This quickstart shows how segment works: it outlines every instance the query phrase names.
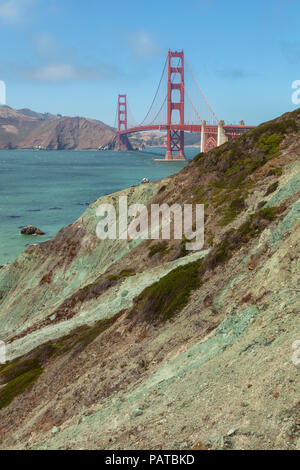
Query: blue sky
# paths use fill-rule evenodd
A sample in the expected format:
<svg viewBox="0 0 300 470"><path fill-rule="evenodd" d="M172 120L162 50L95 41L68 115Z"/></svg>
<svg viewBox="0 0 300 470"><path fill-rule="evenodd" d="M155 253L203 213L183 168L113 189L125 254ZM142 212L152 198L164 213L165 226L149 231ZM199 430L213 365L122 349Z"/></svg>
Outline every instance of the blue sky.
<svg viewBox="0 0 300 470"><path fill-rule="evenodd" d="M250 124L257 124L297 107L291 101L293 80L300 80L300 0L253 0L247 3L240 0L127 0L102 1L97 0L0 0L0 79L5 81L7 86L7 104L15 108L27 107L39 111L84 116L99 119L113 126L118 93L126 93L137 119L142 119L152 99L163 67L168 49L183 49L204 92L219 118L234 122L243 119Z"/></svg>

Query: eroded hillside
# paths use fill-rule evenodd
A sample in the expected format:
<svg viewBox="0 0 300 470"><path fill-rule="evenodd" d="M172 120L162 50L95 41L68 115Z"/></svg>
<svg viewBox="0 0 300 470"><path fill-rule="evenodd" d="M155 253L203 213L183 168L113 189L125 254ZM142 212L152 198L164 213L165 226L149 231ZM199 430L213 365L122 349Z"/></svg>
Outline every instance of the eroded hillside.
<svg viewBox="0 0 300 470"><path fill-rule="evenodd" d="M28 109L15 110L7 106L0 106L0 149L23 149L38 148L46 150L73 150L96 149L108 144L115 136L114 130L100 121L78 117L63 117L60 115L52 115L48 113L43 114L32 111Z"/></svg>
<svg viewBox="0 0 300 470"><path fill-rule="evenodd" d="M293 343L300 338L299 306L300 152L300 110L260 126L247 134L206 154L200 154L181 172L165 180L133 188L96 200L75 223L62 230L54 240L30 248L15 261L0 270L0 339L6 341L9 363L0 369L0 439L2 448L128 448L135 449L198 448L299 448L299 370L292 361ZM97 207L104 202L116 203L120 194L129 196L129 203L180 203L199 202L205 205L205 224L206 242L202 252L188 253L181 241L101 241L96 237Z"/></svg>

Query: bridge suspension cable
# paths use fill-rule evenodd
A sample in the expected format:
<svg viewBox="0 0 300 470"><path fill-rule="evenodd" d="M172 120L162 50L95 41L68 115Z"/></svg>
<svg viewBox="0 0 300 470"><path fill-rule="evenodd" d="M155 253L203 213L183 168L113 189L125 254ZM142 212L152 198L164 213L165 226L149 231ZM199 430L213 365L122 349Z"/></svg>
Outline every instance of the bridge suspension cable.
<svg viewBox="0 0 300 470"><path fill-rule="evenodd" d="M163 109L166 103L167 99L167 94L158 112L154 118L151 122L150 125L154 124L159 115Z"/></svg>
<svg viewBox="0 0 300 470"><path fill-rule="evenodd" d="M194 111L201 123L203 122L203 119L202 119L197 111L197 110L192 102L190 97L185 87L184 86L184 91L189 101L192 106Z"/></svg>
<svg viewBox="0 0 300 470"><path fill-rule="evenodd" d="M130 118L132 118L133 124L137 125L137 126L139 125L138 122L135 117L133 113L128 100L127 101L127 107L130 114Z"/></svg>
<svg viewBox="0 0 300 470"><path fill-rule="evenodd" d="M162 104L159 110L154 118L151 122L150 125L153 125L163 109L167 101L168 95L166 94ZM164 69L162 76L163 77L165 69L166 69L167 61L168 61L168 57L167 57ZM176 70L178 70L179 65L180 61L180 58L177 63ZM174 83L175 77L174 75L171 79L171 82ZM161 85L162 77L161 79L160 83ZM158 89L157 91L156 95L157 97ZM153 102L154 104L154 101Z"/></svg>
<svg viewBox="0 0 300 470"><path fill-rule="evenodd" d="M203 122L203 120L200 116L191 99L188 92L187 91L185 86L183 83L184 92L186 95L194 111L201 123ZM179 73L179 69L178 68L179 64L178 62L177 67L175 67L176 72ZM174 83L174 80L172 80L172 83ZM167 98L168 97L166 97L165 102Z"/></svg>
<svg viewBox="0 0 300 470"><path fill-rule="evenodd" d="M118 111L118 107L116 107L115 119L114 123L114 127L116 130L117 124Z"/></svg>
<svg viewBox="0 0 300 470"><path fill-rule="evenodd" d="M156 99L162 82L166 69L168 58L166 58L166 59L163 70L158 86L152 102L150 107L145 117L141 123L138 125L142 126L145 122L149 115L152 109Z"/></svg>
<svg viewBox="0 0 300 470"><path fill-rule="evenodd" d="M189 63L186 57L185 56L185 60L187 64L194 81L197 87L210 111L218 123L219 122L220 122L218 118L212 109L207 100L198 83L193 72Z"/></svg>

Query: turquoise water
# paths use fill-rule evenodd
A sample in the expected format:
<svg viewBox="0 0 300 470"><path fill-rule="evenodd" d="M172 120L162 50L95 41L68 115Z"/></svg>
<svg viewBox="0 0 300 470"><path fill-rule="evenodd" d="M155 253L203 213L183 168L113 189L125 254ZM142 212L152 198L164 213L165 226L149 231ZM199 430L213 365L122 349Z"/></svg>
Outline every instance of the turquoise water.
<svg viewBox="0 0 300 470"><path fill-rule="evenodd" d="M151 152L109 152L83 151L44 151L18 150L0 151L0 266L14 259L25 249L27 245L51 239L62 227L71 223L83 213L87 205L103 195L123 189L132 185L139 184L142 178L146 177L153 181L178 172L186 164L179 162L167 163L153 161L153 153L163 156L165 151L161 149L151 149ZM20 227L33 224L46 232L46 236L35 238L20 235ZM197 149L186 149L187 157L190 158L197 153Z"/></svg>

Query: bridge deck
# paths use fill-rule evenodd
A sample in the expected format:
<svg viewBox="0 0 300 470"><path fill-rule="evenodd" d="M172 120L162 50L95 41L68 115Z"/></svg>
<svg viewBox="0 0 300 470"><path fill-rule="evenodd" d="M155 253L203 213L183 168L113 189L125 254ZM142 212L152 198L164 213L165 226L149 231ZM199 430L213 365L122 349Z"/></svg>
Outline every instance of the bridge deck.
<svg viewBox="0 0 300 470"><path fill-rule="evenodd" d="M165 125L158 125L140 126L121 130L119 134L123 135L147 131L165 131L169 130L180 131L201 133L202 129L202 125L191 125L187 124L183 125L177 124L173 124L169 127L166 123ZM226 134L235 134L242 131L246 132L256 127L253 126L229 125L224 125L223 128ZM218 134L218 125L206 125L204 130L208 133L213 134Z"/></svg>

